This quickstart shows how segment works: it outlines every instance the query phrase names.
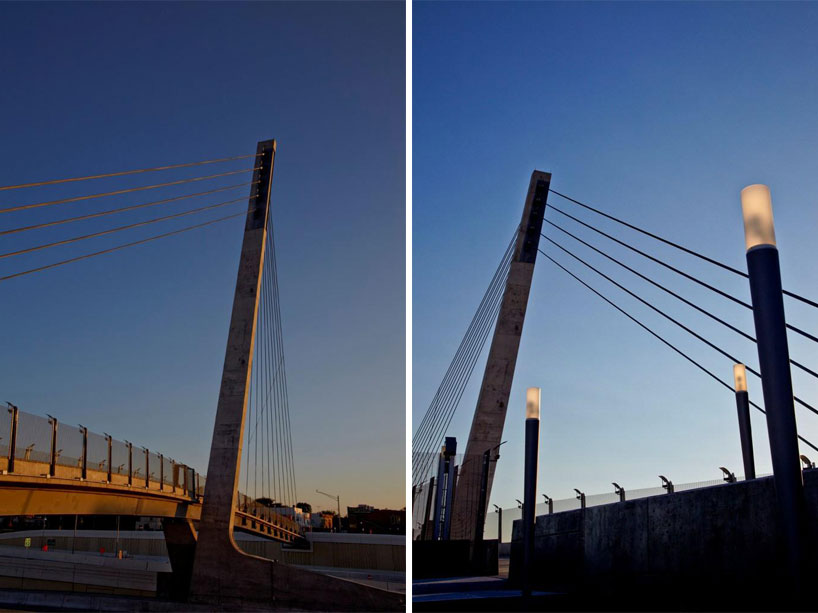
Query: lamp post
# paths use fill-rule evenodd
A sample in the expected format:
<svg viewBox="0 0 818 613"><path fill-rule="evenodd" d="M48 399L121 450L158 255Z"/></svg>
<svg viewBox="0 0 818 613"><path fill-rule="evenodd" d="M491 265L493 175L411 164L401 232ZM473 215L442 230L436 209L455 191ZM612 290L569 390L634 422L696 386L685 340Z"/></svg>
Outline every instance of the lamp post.
<svg viewBox="0 0 818 613"><path fill-rule="evenodd" d="M745 475L745 480L752 479L756 477L754 465L754 458L749 407L749 399L747 387L746 369L744 364L735 364L733 369L734 374L736 401L740 434L743 463Z"/></svg>
<svg viewBox="0 0 818 613"><path fill-rule="evenodd" d="M531 568L534 556L534 534L537 470L541 391L540 388L528 388L526 394L525 452L524 479L524 493L522 514L523 540L523 596L528 598L531 594Z"/></svg>
<svg viewBox="0 0 818 613"><path fill-rule="evenodd" d="M793 394L778 253L775 236L770 189L765 185L749 185L740 192L745 234L746 254L761 376L776 495L790 576L798 583L802 558L802 539L806 522L806 506L800 462L793 399Z"/></svg>

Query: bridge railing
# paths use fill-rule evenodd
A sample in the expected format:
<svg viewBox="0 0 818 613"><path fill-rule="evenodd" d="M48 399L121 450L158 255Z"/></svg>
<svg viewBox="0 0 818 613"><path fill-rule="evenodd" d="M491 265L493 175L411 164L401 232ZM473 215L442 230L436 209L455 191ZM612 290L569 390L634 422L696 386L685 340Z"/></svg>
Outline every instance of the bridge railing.
<svg viewBox="0 0 818 613"><path fill-rule="evenodd" d="M83 480L159 490L197 499L203 494L205 481L195 470L162 455L87 429L62 423L55 419L25 412L11 406L6 420L0 415L0 469L12 474Z"/></svg>
<svg viewBox="0 0 818 613"><path fill-rule="evenodd" d="M82 428L61 423L56 420L25 412L14 407L9 409L9 417L5 420L0 413L0 469L12 474L63 479L71 479L114 484L178 494L196 500L203 497L207 480L192 468L159 453ZM301 534L299 524L287 515L290 509L266 506L243 494L238 494L237 511L246 515L242 521L250 522L251 528L272 534Z"/></svg>
<svg viewBox="0 0 818 613"><path fill-rule="evenodd" d="M514 507L502 509L503 520L502 529L503 542L507 542L511 540L513 522L521 518L521 509ZM661 486L626 490L625 495L626 501L667 494L667 490ZM600 506L620 502L619 494L611 493L590 494L586 495L586 507ZM673 484L674 491L678 492L724 484L724 479L710 480L677 484ZM581 501L576 498L566 498L553 500L553 513L581 509ZM484 539L497 539L498 514L492 511L487 514L484 535ZM535 508L535 517L549 513L549 506L545 503L538 503ZM739 480L744 479L740 475Z"/></svg>
<svg viewBox="0 0 818 613"><path fill-rule="evenodd" d="M20 460L43 461L47 462L49 458L51 435L51 426L47 419L39 416L21 413L17 426L17 441L15 458Z"/></svg>
<svg viewBox="0 0 818 613"><path fill-rule="evenodd" d="M429 480L416 487L413 508L413 539L420 539L428 498L431 497L430 522L434 513L434 501L435 491L431 489ZM522 511L517 507L502 508L502 537L504 542L508 542L511 538L513 522L520 519ZM620 495L612 491L608 493L590 494L585 496L585 506L590 507L620 502ZM662 485L625 491L625 500L631 500L664 494L668 492ZM496 539L498 534L498 515L491 504L485 518L484 539ZM581 501L575 497L552 500L552 508L554 513L581 509ZM673 490L677 492L723 484L723 479L710 480L677 484L673 484ZM535 508L535 516L549 514L549 504L540 501ZM744 478L738 476L739 480Z"/></svg>

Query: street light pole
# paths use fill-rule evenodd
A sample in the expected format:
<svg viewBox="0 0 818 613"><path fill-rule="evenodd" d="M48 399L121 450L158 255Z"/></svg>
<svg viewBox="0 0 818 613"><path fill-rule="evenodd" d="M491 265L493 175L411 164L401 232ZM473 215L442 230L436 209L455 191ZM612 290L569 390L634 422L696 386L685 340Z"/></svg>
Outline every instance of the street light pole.
<svg viewBox="0 0 818 613"><path fill-rule="evenodd" d="M524 499L522 513L523 541L523 596L528 598L531 594L531 568L534 556L534 535L536 492L540 405L541 393L540 388L528 388L526 396L525 451L524 482Z"/></svg>
<svg viewBox="0 0 818 613"><path fill-rule="evenodd" d="M775 236L770 189L765 185L749 185L740 192L745 234L746 254L761 376L776 495L786 551L789 574L797 583L803 558L802 539L806 522L806 504L799 455L782 288L779 259Z"/></svg>
<svg viewBox="0 0 818 613"><path fill-rule="evenodd" d="M745 476L745 480L755 479L754 456L751 429L749 406L749 399L747 387L746 370L744 364L734 364L734 375L736 399L743 463Z"/></svg>

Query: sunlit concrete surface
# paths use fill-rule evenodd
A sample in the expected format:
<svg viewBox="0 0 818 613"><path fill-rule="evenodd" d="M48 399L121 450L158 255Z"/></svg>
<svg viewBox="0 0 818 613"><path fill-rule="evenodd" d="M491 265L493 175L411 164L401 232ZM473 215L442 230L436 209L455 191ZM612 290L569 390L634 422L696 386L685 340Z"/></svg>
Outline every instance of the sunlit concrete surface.
<svg viewBox="0 0 818 613"><path fill-rule="evenodd" d="M5 588L52 590L82 592L103 592L141 596L151 596L157 593L157 572L171 572L169 561L159 558L138 558L118 559L112 555L105 556L88 552L45 551L0 545L0 587Z"/></svg>

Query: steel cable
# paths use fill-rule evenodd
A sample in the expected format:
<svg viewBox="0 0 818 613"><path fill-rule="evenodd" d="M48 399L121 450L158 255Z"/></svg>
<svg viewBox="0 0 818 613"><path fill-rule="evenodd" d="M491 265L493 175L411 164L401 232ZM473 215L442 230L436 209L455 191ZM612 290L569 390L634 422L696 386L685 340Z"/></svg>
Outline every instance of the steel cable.
<svg viewBox="0 0 818 613"><path fill-rule="evenodd" d="M58 262L30 269L20 272L4 276L0 276L0 282L53 268L67 264L114 252L119 250L153 241L217 223L247 214L244 211L239 213L234 214L164 233L110 248L60 261Z"/></svg>
<svg viewBox="0 0 818 613"><path fill-rule="evenodd" d="M164 199L110 210L53 221L0 231L1 236L54 226L72 222L85 220L138 209L210 194L224 191L250 185L255 185L259 181L252 181L228 186L211 190Z"/></svg>
<svg viewBox="0 0 818 613"><path fill-rule="evenodd" d="M660 341L726 388L731 391L735 392L733 387L723 381L711 371L705 367L633 316L570 271L543 251L538 249L540 253L557 266L599 297ZM797 437L814 450L818 452L818 448L809 441L800 435ZM767 412L751 400L750 404L763 413Z"/></svg>
<svg viewBox="0 0 818 613"><path fill-rule="evenodd" d="M157 218L125 225L93 233L53 242L5 253L0 254L0 259L4 259L10 257L35 252L44 249L73 243L110 234L151 224L181 217L245 201L246 197L240 198L214 204Z"/></svg>
<svg viewBox="0 0 818 613"><path fill-rule="evenodd" d="M642 256L726 298L748 309L752 310L752 305L741 300L685 272L618 239L571 215L550 204L548 207L601 235ZM817 343L818 343L818 338L788 323L787 322L786 327L791 330Z"/></svg>
<svg viewBox="0 0 818 613"><path fill-rule="evenodd" d="M246 155L215 159L196 162L170 165L148 168L86 176L60 179L5 186L0 187L0 191L19 189L81 181L115 177L142 173L175 169L204 165L237 160L260 156L261 154L249 154Z"/></svg>
<svg viewBox="0 0 818 613"><path fill-rule="evenodd" d="M755 338L703 308L690 301L673 291L646 276L568 231L547 219L544 221L570 237L641 278L649 283L671 295L694 309L716 321L745 338L755 343L758 341ZM790 363L807 373L818 378L818 374L814 371L794 360L790 359ZM546 237L542 233L541 236Z"/></svg>
<svg viewBox="0 0 818 613"><path fill-rule="evenodd" d="M461 398L492 325L496 319L504 290L511 258L517 235L516 229L514 235L477 310L444 378L424 418L427 423L424 430L422 422L413 440L413 448L417 451L413 455L413 481L422 481L434 459L433 450L448 427Z"/></svg>
<svg viewBox="0 0 818 613"><path fill-rule="evenodd" d="M549 188L550 192L564 199L613 221L675 248L742 277L749 278L748 274L724 263L714 259L643 229L602 211L587 204ZM818 308L818 303L814 301L784 289L783 294L809 305Z"/></svg>
<svg viewBox="0 0 818 613"><path fill-rule="evenodd" d="M260 167L249 168L210 175L191 178L176 181L124 189L120 190L49 201L16 206L0 209L0 214L49 206L59 204L63 204L123 194L184 184L258 170Z"/></svg>
<svg viewBox="0 0 818 613"><path fill-rule="evenodd" d="M652 304L617 282L607 275L574 254L549 237L544 236L544 238L572 257L604 278L628 294L664 317L696 338L735 363L746 363L737 358L719 347ZM794 396L794 401L818 415L818 409L817 409L798 397ZM746 369L757 377L761 378L760 372L745 364Z"/></svg>

